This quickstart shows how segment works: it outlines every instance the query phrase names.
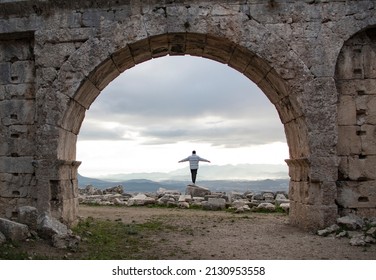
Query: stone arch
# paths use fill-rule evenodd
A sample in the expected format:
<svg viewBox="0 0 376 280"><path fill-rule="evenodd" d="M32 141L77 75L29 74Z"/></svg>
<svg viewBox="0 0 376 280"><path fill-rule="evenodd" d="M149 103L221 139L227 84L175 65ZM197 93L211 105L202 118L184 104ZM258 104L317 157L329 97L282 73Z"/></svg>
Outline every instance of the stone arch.
<svg viewBox="0 0 376 280"><path fill-rule="evenodd" d="M337 207L334 203L336 194L337 164L335 149L336 141L335 121L331 121L335 116L335 106L321 106L327 102L331 102L332 95L325 94L332 88L332 78L316 79L299 55L287 42L260 23L247 16L247 12L220 5L210 9L211 16L202 18L201 13L207 13L208 7L191 6L162 8L141 13L137 12L122 21L107 21L95 22L96 33L91 37L91 29L80 32L88 32L87 37L77 33L68 34L61 30L54 30L47 34L35 34L39 45L36 52L42 52L43 41L53 40L59 36L77 40L77 47L66 58L58 70L57 77L37 89L37 105L38 109L36 141L38 146L36 176L38 180L38 209L50 212L67 223L74 222L77 214L77 168L79 164L75 157L76 140L86 111L104 87L126 69L153 58L165 55L192 55L204 57L224 63L245 75L259 86L276 108L284 126L290 154L290 159L286 160L289 167L290 183L290 222L304 228L317 228L333 223L337 215ZM48 145L44 139L51 139Z"/></svg>
<svg viewBox="0 0 376 280"><path fill-rule="evenodd" d="M341 215L355 213L361 216L370 217L376 215L376 190L375 186L376 180L374 169L376 162L376 64L376 27L369 27L358 32L347 40L342 47L337 61L335 78L338 91L338 139L337 152L339 160L337 187L338 196L337 202Z"/></svg>
<svg viewBox="0 0 376 280"><path fill-rule="evenodd" d="M73 65L88 65L90 58L81 64L82 56L78 54L73 56L62 68L56 84L56 92L64 92L63 104L66 105L58 124L57 161L61 163L56 168L55 173L59 174L65 170L75 169L78 165L75 160L75 148L77 136L86 111L90 105L110 81L114 79L121 73L138 64L153 58L168 55L191 55L205 57L228 65L246 76L258 85L277 109L285 130L290 152L290 158L287 162L289 166L291 179L290 188L292 197L296 199L296 205L302 204L303 195L299 189L303 188L307 191L310 178L310 147L305 118L297 97L301 88L289 83L289 79L284 79L277 69L286 76L294 77L297 66L290 64L296 60L293 52L287 52L283 61L290 61L288 67L283 68L279 65L271 64L250 50L225 38L206 34L194 33L167 33L145 38L126 45L107 56L98 65L85 68L87 73L72 69ZM61 197L56 200L68 202L65 207L61 205L56 208L55 215L62 215L67 222L73 219L65 216L74 214L70 210L75 208L74 191L68 193L68 198ZM94 39L87 43L89 56L83 56L89 58L98 54L97 49L108 46L108 42ZM314 218L308 219L308 223L304 224L296 214L304 210L298 207L292 210L292 222L304 227L316 226L324 221L311 222ZM62 187L68 189L72 188L72 178L65 180L62 176L56 180L62 184L67 180L69 187ZM76 83L74 79L69 79L70 75L78 72L80 83ZM303 64L298 64L302 71L306 70Z"/></svg>

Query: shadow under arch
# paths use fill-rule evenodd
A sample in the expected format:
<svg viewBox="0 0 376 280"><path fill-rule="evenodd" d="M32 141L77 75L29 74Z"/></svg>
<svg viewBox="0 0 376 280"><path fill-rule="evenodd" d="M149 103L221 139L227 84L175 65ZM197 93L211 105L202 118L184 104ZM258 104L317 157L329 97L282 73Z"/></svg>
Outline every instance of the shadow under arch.
<svg viewBox="0 0 376 280"><path fill-rule="evenodd" d="M64 165L72 165L73 171L77 173L78 165L75 160L75 147L80 128L85 116L85 112L104 88L113 80L123 72L138 64L154 58L170 55L190 55L209 59L226 64L246 76L258 86L276 108L284 128L289 148L290 159L285 160L289 165L290 187L290 196L294 196L294 192L298 191L303 184L305 188L308 186L310 165L307 159L310 153L307 129L304 115L300 107L296 92L288 85L288 79L283 79L273 66L250 50L227 39L206 34L192 33L169 33L150 37L126 45L108 56L97 66L93 70L86 73L78 72L79 85L75 84L72 86L66 83L67 79L79 58L73 56L63 67L58 79L59 87L64 89L64 94L70 96L59 125L64 131L57 144L57 160L62 161ZM73 195L64 210L64 202L56 210L55 216L62 216L64 221L71 223L71 219L63 216L66 211L72 217L75 211L70 208L78 207ZM301 214L299 217L297 211L293 207L290 211L290 218L293 224L306 227L301 221ZM98 39L94 39L90 43L92 47L90 55L95 55L95 48L98 48Z"/></svg>

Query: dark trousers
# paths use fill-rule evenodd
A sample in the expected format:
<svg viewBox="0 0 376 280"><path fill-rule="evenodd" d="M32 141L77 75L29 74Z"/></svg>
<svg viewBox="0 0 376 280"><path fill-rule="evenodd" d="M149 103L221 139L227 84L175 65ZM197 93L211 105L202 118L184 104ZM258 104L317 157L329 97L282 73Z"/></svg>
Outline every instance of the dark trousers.
<svg viewBox="0 0 376 280"><path fill-rule="evenodd" d="M197 169L191 169L191 176L193 184L195 184L196 180L197 173Z"/></svg>

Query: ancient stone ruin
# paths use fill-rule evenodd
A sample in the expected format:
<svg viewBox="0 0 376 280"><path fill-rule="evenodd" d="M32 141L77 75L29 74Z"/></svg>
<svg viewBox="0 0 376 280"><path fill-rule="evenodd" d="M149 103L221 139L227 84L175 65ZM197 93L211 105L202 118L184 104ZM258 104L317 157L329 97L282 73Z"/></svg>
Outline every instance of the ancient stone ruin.
<svg viewBox="0 0 376 280"><path fill-rule="evenodd" d="M289 167L290 183L290 222L305 229L316 229L331 225L338 217L353 213L363 217L376 216L376 163L376 106L376 29L375 0L306 1L298 0L250 0L246 1L224 0L165 1L161 0L138 1L132 0L54 1L38 1L2 0L0 4L0 216L9 219L19 217L20 207L31 206L69 225L76 221L78 214L77 169L80 163L76 157L76 142L86 111L109 82L128 69L151 59L169 55L191 55L211 59L228 65L247 77L260 87L278 112L286 133L290 156L286 161Z"/></svg>

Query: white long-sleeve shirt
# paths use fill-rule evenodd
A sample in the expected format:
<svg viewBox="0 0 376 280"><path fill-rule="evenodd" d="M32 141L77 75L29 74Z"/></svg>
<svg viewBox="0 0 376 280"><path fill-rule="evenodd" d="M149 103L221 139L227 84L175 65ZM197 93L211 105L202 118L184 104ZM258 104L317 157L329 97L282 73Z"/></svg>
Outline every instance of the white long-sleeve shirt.
<svg viewBox="0 0 376 280"><path fill-rule="evenodd" d="M182 162L189 161L190 165L190 169L198 169L199 165L199 161L210 162L209 160L202 158L195 154L192 154L186 158L179 161L180 162Z"/></svg>

